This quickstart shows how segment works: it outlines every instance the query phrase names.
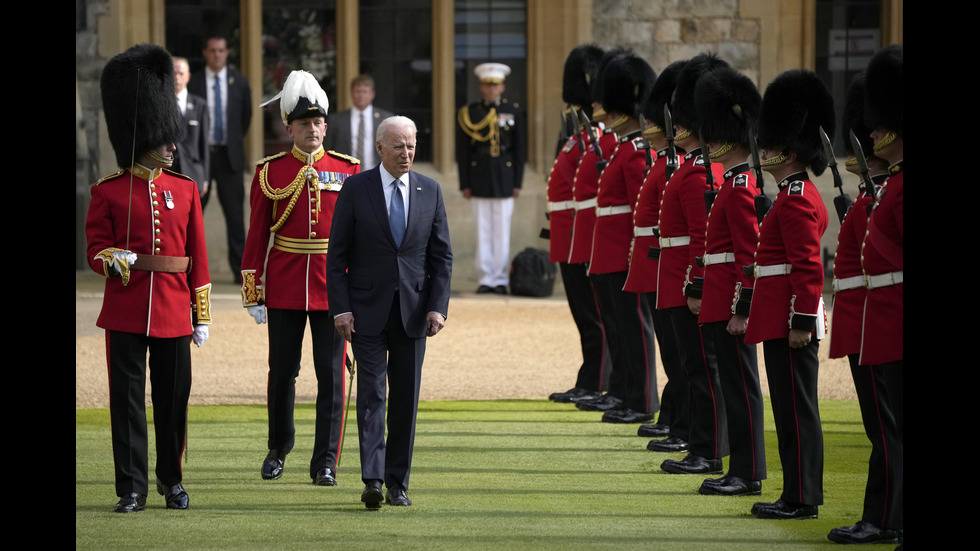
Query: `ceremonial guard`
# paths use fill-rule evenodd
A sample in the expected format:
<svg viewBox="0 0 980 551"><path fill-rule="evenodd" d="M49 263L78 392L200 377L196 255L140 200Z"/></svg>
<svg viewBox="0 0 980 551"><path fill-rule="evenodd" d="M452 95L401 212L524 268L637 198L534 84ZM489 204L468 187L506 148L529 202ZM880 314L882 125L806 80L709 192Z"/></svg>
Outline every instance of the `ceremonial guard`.
<svg viewBox="0 0 980 551"><path fill-rule="evenodd" d="M89 264L94 271L106 277L103 308L96 324L105 330L109 385L112 444L115 469L116 512L134 512L144 510L148 491L148 439L144 403L148 352L156 447L156 488L170 509L188 509L189 499L182 485L180 459L186 444L187 408L191 384L190 340L200 346L208 339L210 319L210 283L204 230L197 184L189 178L168 170L174 162L175 143L181 141L183 124L174 93L174 71L171 56L157 45L137 45L109 60L100 79L107 129L120 171L104 178L91 187L91 200L85 226Z"/></svg>
<svg viewBox="0 0 980 551"><path fill-rule="evenodd" d="M701 299L703 269L695 260L704 254L704 238L707 215L705 193L711 189L708 183L709 171L712 182L722 181L722 171L720 165L706 163L696 132L702 123L694 102L694 91L698 79L709 72L729 66L714 54L701 54L691 59L680 72L673 96L672 113L677 145L687 151L684 162L668 180L662 196L660 215L660 249L657 300L657 309L666 310L689 386L689 439L685 442L672 432L667 440L648 442L648 450L665 452L689 451L682 460L665 459L660 468L672 474L722 474L722 457L728 455L727 421L716 367L705 362L698 322Z"/></svg>
<svg viewBox="0 0 980 551"><path fill-rule="evenodd" d="M784 519L815 519L822 501L823 439L817 400L818 344L825 334L825 316L822 294L824 279L820 240L828 224L827 210L819 193L807 172L807 167L816 175L822 174L828 164L819 133L821 127L832 137L835 127L834 103L829 91L816 74L800 68L782 73L766 88L761 109L758 140L763 168L772 174L778 183L779 192L772 208L761 224L754 266L755 283L745 341L750 344L762 342L783 475L783 495L775 502L758 502L752 508L752 513L761 518Z"/></svg>
<svg viewBox="0 0 980 551"><path fill-rule="evenodd" d="M644 108L646 120L653 123L642 132L651 147L646 159L652 162L641 186L633 213L633 233L628 274L623 290L638 293L651 311L656 342L667 381L660 397L660 410L657 423L639 426L637 436L664 438L674 432L680 441L688 440L689 414L687 407L689 389L675 340L668 330L670 323L665 310L656 310L658 261L659 257L659 218L662 193L668 179L668 170L672 173L679 165L683 153L667 139L668 128L665 119L665 107L669 109L678 74L687 61L675 61L662 71L655 82Z"/></svg>
<svg viewBox="0 0 980 551"><path fill-rule="evenodd" d="M872 307L891 310L886 314L898 316L897 320L884 318L885 311L871 312L865 310L868 292L866 281L885 282L875 292L894 286L896 267L901 274L901 246L898 250L897 265L880 264L876 271L889 274L887 278L867 279L862 267L862 259L876 263L886 257L868 249L866 238L876 189L885 184L893 193L900 188L900 180L889 178L889 162L901 161L902 101L901 90L901 49L874 56L869 68L880 96L867 98L875 104L868 110L881 144L887 132L877 128L898 128L899 154L891 150L895 140L880 147L891 160L887 161L873 153L872 129L865 125L865 81L862 74L849 87L842 126L851 131L857 142L858 151L847 141L849 153L856 155L845 163L849 171L862 176L861 193L841 225L834 265L834 288L835 292L830 349L830 358L848 357L866 433L872 445L862 517L855 525L832 529L827 538L840 543L896 543L902 538L904 493L903 441L892 406L893 394L890 375L902 376L901 367L894 364L861 364L862 338L873 340L881 337L881 323L901 331L902 293L891 297ZM898 223L891 222L900 245L902 241L901 204L899 200ZM901 352L903 346L900 334L888 346ZM866 326L865 321L869 315L876 319ZM879 222L893 215L884 215Z"/></svg>
<svg viewBox="0 0 980 551"><path fill-rule="evenodd" d="M695 103L701 122L701 132L710 162L720 164L726 171L709 213L705 234L705 253L699 262L704 268L701 308L698 316L706 361L718 374L726 411L730 453L729 468L725 477L705 480L699 490L700 494L734 496L761 495L761 480L766 478L763 401L759 380L756 347L744 341L754 281L741 267L752 263L758 236L758 221L755 205L757 194L757 175L750 170L748 161L762 99L755 85L748 77L728 66L706 74L698 82L695 89Z"/></svg>
<svg viewBox="0 0 980 551"><path fill-rule="evenodd" d="M299 372L305 328L309 319L313 343L313 359L317 380L316 425L310 475L315 485L330 486L336 485L336 472L343 420L345 340L338 334L329 311L326 277L328 239L335 202L346 178L359 172L359 160L322 148L328 99L313 75L304 71L293 71L286 80L282 92L267 103L279 99L281 118L294 144L291 150L258 161L251 189L251 217L242 266L242 303L258 324L268 322L269 349L268 410L269 421L268 452L261 469L262 479L279 479L282 474L286 455L292 450L295 440L294 418L295 380Z"/></svg>
<svg viewBox="0 0 980 551"><path fill-rule="evenodd" d="M506 294L509 281L509 251L511 220L515 199L520 193L525 162L526 134L524 119L519 106L502 97L505 87L505 78L512 71L508 66L498 63L483 63L473 69L480 82L480 91L483 99L460 108L457 114L456 158L459 172L460 189L464 197L470 200L477 233L476 264L479 280L478 293Z"/></svg>
<svg viewBox="0 0 980 551"><path fill-rule="evenodd" d="M554 393L548 398L557 402L574 402L597 397L607 387L610 369L604 334L592 286L584 263L568 263L575 212L573 182L579 163L589 143L588 130L579 123L578 110L584 110L588 115L592 114L592 99L591 90L603 51L595 45L588 44L576 47L568 56L564 67L562 97L567 105L565 116L577 132L570 136L561 146L548 180L548 210L550 251L549 260L558 264L570 310L579 332L583 361L579 369L574 387L565 392Z"/></svg>
<svg viewBox="0 0 980 551"><path fill-rule="evenodd" d="M644 177L646 154L637 116L648 97L656 78L655 72L644 60L629 51L610 60L603 70L601 92L597 98L611 120L609 127L617 133L619 144L615 153L599 177L596 200L596 216L589 269L604 326L607 332L615 370L624 372L623 404L604 413L601 421L613 423L637 423L651 420L660 406L656 382L655 349L652 314L637 293L622 290L629 266L629 250L632 234L632 212Z"/></svg>

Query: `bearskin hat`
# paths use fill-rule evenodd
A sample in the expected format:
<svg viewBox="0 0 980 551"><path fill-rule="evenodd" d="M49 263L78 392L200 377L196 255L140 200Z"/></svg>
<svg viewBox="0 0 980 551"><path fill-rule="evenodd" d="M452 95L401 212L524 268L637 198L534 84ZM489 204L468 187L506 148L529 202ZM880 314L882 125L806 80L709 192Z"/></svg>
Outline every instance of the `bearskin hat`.
<svg viewBox="0 0 980 551"><path fill-rule="evenodd" d="M612 60L629 52L625 48L616 48L606 50L600 58L595 79L593 81L591 97L593 102L600 102L603 93L604 85L604 73L607 67Z"/></svg>
<svg viewBox="0 0 980 551"><path fill-rule="evenodd" d="M870 129L883 128L896 133L899 137L903 137L903 45L891 45L875 53L868 65L866 73L865 98L865 122Z"/></svg>
<svg viewBox="0 0 980 551"><path fill-rule="evenodd" d="M624 114L635 117L645 103L656 80L656 74L647 62L632 52L628 52L611 60L603 72L603 95L598 99L607 112Z"/></svg>
<svg viewBox="0 0 980 551"><path fill-rule="evenodd" d="M870 136L871 129L866 126L864 118L865 74L861 73L856 76L848 87L841 125L846 150L848 154L855 155L849 133L853 131L859 142L865 156L873 155L873 142Z"/></svg>
<svg viewBox="0 0 980 551"><path fill-rule="evenodd" d="M694 102L694 91L698 79L709 72L730 66L726 62L713 53L707 53L696 56L689 61L679 73L673 95L671 111L674 123L695 133L699 132L700 120Z"/></svg>
<svg viewBox="0 0 980 551"><path fill-rule="evenodd" d="M108 135L120 168L129 168L135 160L144 154L165 144L180 142L183 137L184 125L176 100L173 62L169 53L159 46L148 44L139 44L110 59L103 69L100 85Z"/></svg>
<svg viewBox="0 0 980 551"><path fill-rule="evenodd" d="M833 98L823 81L813 72L805 69L796 69L782 73L768 85L763 98L760 116L758 143L760 148L778 150L783 148L794 153L816 176L822 174L828 164L819 132L820 126L832 139L836 126L836 117Z"/></svg>
<svg viewBox="0 0 980 551"><path fill-rule="evenodd" d="M747 150L750 148L751 134L757 124L762 98L754 82L745 75L730 67L723 67L707 73L699 79L696 85L694 97L696 110L701 121L700 131L705 140L712 142L728 142L738 144Z"/></svg>
<svg viewBox="0 0 980 551"><path fill-rule="evenodd" d="M646 118L661 128L665 128L664 104L670 106L671 98L677 82L677 78L680 72L686 64L688 60L682 60L671 63L660 73L654 85L647 101L644 107L643 113Z"/></svg>
<svg viewBox="0 0 980 551"><path fill-rule="evenodd" d="M592 85L596 77L600 60L603 54L603 50L594 44L584 44L573 49L566 60L563 75L562 98L565 103L590 108L592 100Z"/></svg>

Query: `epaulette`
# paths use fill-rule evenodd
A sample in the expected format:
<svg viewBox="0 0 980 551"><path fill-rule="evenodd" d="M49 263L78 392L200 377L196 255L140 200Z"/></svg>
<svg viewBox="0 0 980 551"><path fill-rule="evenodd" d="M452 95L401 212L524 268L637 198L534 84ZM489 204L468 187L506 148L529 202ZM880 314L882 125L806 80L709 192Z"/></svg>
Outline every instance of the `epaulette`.
<svg viewBox="0 0 980 551"><path fill-rule="evenodd" d="M181 178L193 182L197 182L192 178L184 174L165 168L163 171L173 176Z"/></svg>
<svg viewBox="0 0 980 551"><path fill-rule="evenodd" d="M360 165L360 160L352 156L340 153L333 150L328 150L327 153L331 156L340 159L345 160L353 164Z"/></svg>
<svg viewBox="0 0 980 551"><path fill-rule="evenodd" d="M704 166L705 164L704 156L699 154L697 156L693 158L693 166Z"/></svg>
<svg viewBox="0 0 980 551"><path fill-rule="evenodd" d="M788 184L789 189L788 191L788 195L803 195L804 189L804 182L800 180L795 180Z"/></svg>
<svg viewBox="0 0 980 551"><path fill-rule="evenodd" d="M256 166L260 166L265 164L271 161L287 155L288 152L283 151L267 157L263 158L256 162Z"/></svg>
<svg viewBox="0 0 980 551"><path fill-rule="evenodd" d="M641 136L634 138L631 141L636 151L637 150L643 150L644 148L644 138Z"/></svg>
<svg viewBox="0 0 980 551"><path fill-rule="evenodd" d="M103 177L94 184L92 185L98 185L106 181L119 177L125 173L125 170L121 169L116 172L110 174Z"/></svg>
<svg viewBox="0 0 980 551"><path fill-rule="evenodd" d="M748 181L748 175L744 173L735 176L733 183L733 187L747 187Z"/></svg>

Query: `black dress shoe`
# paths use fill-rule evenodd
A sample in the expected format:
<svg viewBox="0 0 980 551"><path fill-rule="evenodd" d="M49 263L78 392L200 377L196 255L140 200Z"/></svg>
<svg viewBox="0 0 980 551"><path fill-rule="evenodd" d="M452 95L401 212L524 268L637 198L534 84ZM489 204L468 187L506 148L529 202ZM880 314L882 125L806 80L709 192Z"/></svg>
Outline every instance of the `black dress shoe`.
<svg viewBox="0 0 980 551"><path fill-rule="evenodd" d="M165 497L166 505L168 509L186 510L189 506L189 498L181 483L176 484L168 487L158 480L157 483L157 490L159 494Z"/></svg>
<svg viewBox="0 0 980 551"><path fill-rule="evenodd" d="M336 486L336 480L334 470L324 467L326 468L319 469L313 479L313 484L320 486Z"/></svg>
<svg viewBox="0 0 980 551"><path fill-rule="evenodd" d="M639 423L651 420L653 417L653 413L646 413L638 412L629 408L609 410L604 413L602 417L601 422L625 424Z"/></svg>
<svg viewBox="0 0 980 551"><path fill-rule="evenodd" d="M835 542L845 544L899 543L899 531L879 528L863 520L858 522L854 525L832 529L828 535L828 539Z"/></svg>
<svg viewBox="0 0 980 551"><path fill-rule="evenodd" d="M132 492L122 495L114 508L114 512L121 513L137 512L145 509L146 496L135 492Z"/></svg>
<svg viewBox="0 0 980 551"><path fill-rule="evenodd" d="M384 498L382 491L382 483L378 480L372 480L367 482L361 496L361 500L369 510L376 510L380 509Z"/></svg>
<svg viewBox="0 0 980 551"><path fill-rule="evenodd" d="M814 505L798 504L792 504L780 500L770 505L763 505L757 508L755 515L761 519L778 519L782 520L799 519L816 519L818 516L818 507Z"/></svg>
<svg viewBox="0 0 980 551"><path fill-rule="evenodd" d="M496 294L502 295L506 295L507 294L507 290L506 286L502 285L498 285L493 288L493 292Z"/></svg>
<svg viewBox="0 0 980 551"><path fill-rule="evenodd" d="M581 400L575 403L577 408L584 411L606 411L618 408L622 405L622 400L619 398L607 393L594 400L584 401Z"/></svg>
<svg viewBox="0 0 980 551"><path fill-rule="evenodd" d="M559 392L553 393L549 396L549 400L559 403L575 403L582 400L590 400L601 395L599 394L600 393L577 387L564 392Z"/></svg>
<svg viewBox="0 0 980 551"><path fill-rule="evenodd" d="M661 469L668 473L677 474L718 474L723 473L722 459L709 459L689 453L683 460L679 460L667 459L662 462Z"/></svg>
<svg viewBox="0 0 980 551"><path fill-rule="evenodd" d="M486 294L493 293L494 289L492 287L485 285L480 285L476 291L477 294Z"/></svg>
<svg viewBox="0 0 980 551"><path fill-rule="evenodd" d="M409 506L413 504L408 497L405 490L399 487L389 488L386 490L385 503L394 506Z"/></svg>
<svg viewBox="0 0 980 551"><path fill-rule="evenodd" d="M685 441L677 437L669 437L662 440L652 440L648 442L647 449L651 451L674 453L675 452L684 452L688 451L688 443Z"/></svg>
<svg viewBox="0 0 980 551"><path fill-rule="evenodd" d="M638 428L637 435L639 436L655 438L661 438L668 437L670 429L669 425L662 423L657 423L652 425L642 425Z"/></svg>
<svg viewBox="0 0 980 551"><path fill-rule="evenodd" d="M721 478L717 479L705 479L699 489L699 494L706 495L735 496L750 496L761 495L761 481L753 480L749 480L729 474Z"/></svg>
<svg viewBox="0 0 980 551"><path fill-rule="evenodd" d="M752 515L756 515L759 511L761 509L765 507L772 507L782 503L782 499L779 499L775 502L758 502L754 503L750 511Z"/></svg>
<svg viewBox="0 0 980 551"><path fill-rule="evenodd" d="M278 450L270 450L263 462L261 470L261 475L264 480L268 480L279 479L282 475L284 464L284 459L286 455Z"/></svg>

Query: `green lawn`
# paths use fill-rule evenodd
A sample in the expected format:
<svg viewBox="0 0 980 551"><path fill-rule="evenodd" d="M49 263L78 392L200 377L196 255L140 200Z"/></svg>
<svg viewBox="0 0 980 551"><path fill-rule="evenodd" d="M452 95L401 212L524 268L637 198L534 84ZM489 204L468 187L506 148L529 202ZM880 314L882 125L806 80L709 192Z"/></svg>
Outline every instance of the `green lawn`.
<svg viewBox="0 0 980 551"><path fill-rule="evenodd" d="M856 401L820 401L825 441L825 502L816 521L762 521L748 514L754 499L698 496L701 477L663 474L658 467L663 458L683 456L645 451L646 439L635 436L636 425L610 425L599 422L599 414L582 412L569 405L536 400L427 402L420 405L414 464L409 492L413 507L366 511L359 500L362 487L353 414L339 470L338 487L313 487L307 474L314 427L312 403L296 407L297 445L286 461L285 475L278 481L262 481L258 471L266 451L266 411L264 406L191 407L189 431L189 460L184 467L184 484L190 496L190 511L168 511L160 495L149 495L147 511L125 515L113 513L114 495L108 409L76 410L76 549L387 549L585 549L795 549L836 546L825 538L830 528L854 523L860 517L870 445L864 435ZM773 501L779 496L781 481L774 429L767 400L767 441L769 480L764 482L762 500ZM151 469L154 459L151 427Z"/></svg>

